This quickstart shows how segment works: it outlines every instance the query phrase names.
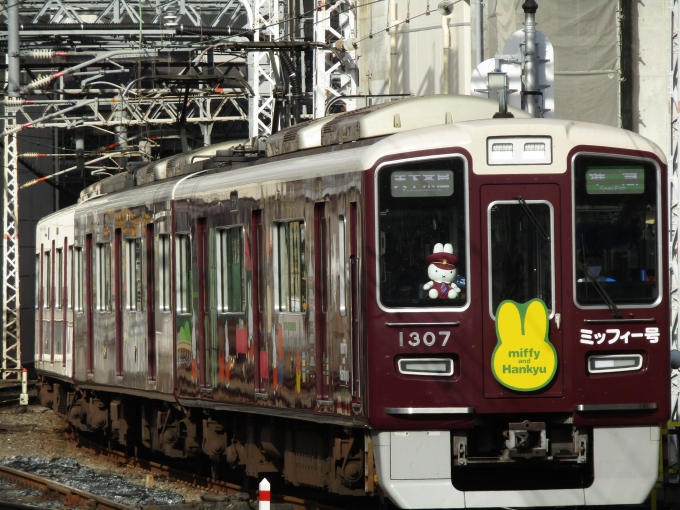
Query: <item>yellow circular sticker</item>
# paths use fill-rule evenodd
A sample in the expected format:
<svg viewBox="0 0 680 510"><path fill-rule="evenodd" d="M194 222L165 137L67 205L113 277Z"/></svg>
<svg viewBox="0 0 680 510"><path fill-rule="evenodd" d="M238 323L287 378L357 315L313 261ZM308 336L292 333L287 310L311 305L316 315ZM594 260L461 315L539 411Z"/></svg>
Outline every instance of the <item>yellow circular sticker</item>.
<svg viewBox="0 0 680 510"><path fill-rule="evenodd" d="M555 375L557 367L557 356L554 347L548 339L548 328L549 314L545 303L538 298L523 304L508 300L501 302L496 313L496 330L498 343L493 352L491 362L493 375L499 383L508 388L519 391L534 391L547 385Z"/></svg>

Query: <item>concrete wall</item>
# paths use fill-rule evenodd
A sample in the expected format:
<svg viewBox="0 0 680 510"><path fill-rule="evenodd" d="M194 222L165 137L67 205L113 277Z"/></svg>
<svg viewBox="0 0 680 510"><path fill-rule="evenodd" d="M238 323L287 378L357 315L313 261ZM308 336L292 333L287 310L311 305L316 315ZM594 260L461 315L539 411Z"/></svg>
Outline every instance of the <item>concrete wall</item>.
<svg viewBox="0 0 680 510"><path fill-rule="evenodd" d="M665 0L646 0L645 2L633 1L631 6L632 30L630 44L631 48L631 73L632 85L631 110L632 130L654 141L670 157L670 73L671 51L670 17L669 2Z"/></svg>
<svg viewBox="0 0 680 510"><path fill-rule="evenodd" d="M359 90L363 93L383 94L390 93L423 95L443 93L444 88L443 62L444 49L444 30L442 26L442 17L436 10L438 4L433 0L397 0L393 2L386 0L358 10L358 38L362 40L359 47ZM469 94L469 80L471 65L470 10L468 2L460 2L455 5L453 14L448 18L449 34L449 93ZM396 83L390 88L390 70L393 63ZM397 26L386 32L388 18L391 26ZM425 14L429 4L430 14Z"/></svg>

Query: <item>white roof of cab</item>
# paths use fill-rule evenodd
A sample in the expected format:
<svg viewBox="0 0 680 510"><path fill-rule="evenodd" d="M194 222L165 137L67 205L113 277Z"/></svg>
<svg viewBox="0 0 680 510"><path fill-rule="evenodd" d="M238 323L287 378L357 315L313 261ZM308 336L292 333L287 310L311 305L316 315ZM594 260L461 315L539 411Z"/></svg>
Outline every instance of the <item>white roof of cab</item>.
<svg viewBox="0 0 680 510"><path fill-rule="evenodd" d="M472 155L474 173L489 175L528 173L564 173L567 169L567 156L572 147L583 145L616 148L648 152L657 155L662 162L666 162L666 158L662 150L651 141L633 132L617 128L596 124L573 121L552 119L514 119L477 120L437 126L396 134L379 141L366 149L362 156L362 168L370 168L380 159L388 155L431 150L439 150L445 147L462 147ZM487 165L487 138L492 137L518 137L521 136L550 136L552 140L552 165Z"/></svg>

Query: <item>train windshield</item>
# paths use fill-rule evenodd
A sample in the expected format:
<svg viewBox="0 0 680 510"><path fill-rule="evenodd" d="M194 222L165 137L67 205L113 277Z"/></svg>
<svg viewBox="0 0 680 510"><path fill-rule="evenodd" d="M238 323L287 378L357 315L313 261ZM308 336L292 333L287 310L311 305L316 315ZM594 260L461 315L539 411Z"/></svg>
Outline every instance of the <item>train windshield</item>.
<svg viewBox="0 0 680 510"><path fill-rule="evenodd" d="M653 304L659 296L658 268L659 260L659 236L658 172L652 163L628 159L605 157L582 156L576 159L574 172L575 186L574 200L575 210L574 220L575 224L574 254L576 281L576 300L578 304L603 306L604 301L592 280L597 281L614 302L620 304Z"/></svg>
<svg viewBox="0 0 680 510"><path fill-rule="evenodd" d="M380 170L378 176L378 202L379 284L380 300L383 306L401 308L459 307L467 303L466 280L466 191L463 159L448 159L418 161L386 167Z"/></svg>
<svg viewBox="0 0 680 510"><path fill-rule="evenodd" d="M549 202L537 201L525 201L519 196L517 200L510 202L493 202L489 209L489 234L491 289L491 312L494 316L501 302L508 299L523 303L535 298L542 299L552 314L554 289L553 278L552 228L553 220L553 211Z"/></svg>

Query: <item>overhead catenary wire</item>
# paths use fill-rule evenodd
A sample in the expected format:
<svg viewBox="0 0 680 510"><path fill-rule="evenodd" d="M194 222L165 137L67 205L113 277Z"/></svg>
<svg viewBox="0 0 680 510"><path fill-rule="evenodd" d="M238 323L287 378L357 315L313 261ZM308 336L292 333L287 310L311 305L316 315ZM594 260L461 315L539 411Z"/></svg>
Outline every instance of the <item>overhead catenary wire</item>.
<svg viewBox="0 0 680 510"><path fill-rule="evenodd" d="M98 55L94 58L65 70L35 80L29 85L22 87L24 93L46 84L89 64L113 57L115 52L116 56L127 53L132 50L114 50L114 52L108 52ZM87 23L41 24L28 24L24 27L29 31L48 27L57 30L62 30L79 28L84 29L101 29L130 28L138 26L136 23L119 23L113 24ZM294 20L303 18L319 8L315 7L295 16L274 23L266 24L250 29L229 29L226 34L229 38L234 35L246 35L264 31L274 26L282 24L289 24ZM14 128L12 132L34 126L43 121L67 112L73 109L87 105L87 102L80 102L65 109L20 125ZM328 14L347 3L351 9L355 10L362 7L366 7L386 0L375 0L358 6L347 0L340 0L327 7ZM206 27L183 27L175 31L189 33L198 31L200 35L215 35L215 31L224 33L224 29L210 30ZM147 27L152 28L160 24L144 24L140 16L139 22L139 29ZM337 48L327 47L328 51L333 51L338 59L342 60L342 56ZM314 25L327 22L329 17L325 17L312 23ZM124 90L123 95L129 92L137 95L137 91L130 91L131 82ZM287 35L296 35L307 27L301 26L292 34ZM16 2L0 10L5 10L12 6L21 4L23 2ZM280 41L285 37L283 35L273 40L273 42ZM107 82L95 82L100 85ZM153 56L157 56L157 52L153 52ZM121 88L109 83L116 88Z"/></svg>
<svg viewBox="0 0 680 510"><path fill-rule="evenodd" d="M393 28L395 28L405 23L410 23L411 20L418 18L425 15L430 15L433 11L429 9L429 1L425 11L426 12L413 16L408 15L405 19L397 22L391 25L388 24L384 32L389 32ZM373 38L376 34L371 32L369 35L361 39L356 42L357 44L369 38ZM463 0L455 0L452 5L454 5Z"/></svg>

